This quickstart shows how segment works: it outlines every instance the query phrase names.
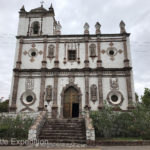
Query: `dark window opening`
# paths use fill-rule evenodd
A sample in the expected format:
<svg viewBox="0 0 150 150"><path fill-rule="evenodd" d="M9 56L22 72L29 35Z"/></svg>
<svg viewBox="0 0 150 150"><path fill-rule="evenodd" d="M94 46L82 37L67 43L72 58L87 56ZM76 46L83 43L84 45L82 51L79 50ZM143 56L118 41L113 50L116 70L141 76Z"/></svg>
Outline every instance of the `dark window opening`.
<svg viewBox="0 0 150 150"><path fill-rule="evenodd" d="M117 102L118 100L118 96L114 95L113 96L112 94L111 99L113 102Z"/></svg>
<svg viewBox="0 0 150 150"><path fill-rule="evenodd" d="M33 27L33 34L38 34L39 32L39 23L38 22L34 22Z"/></svg>
<svg viewBox="0 0 150 150"><path fill-rule="evenodd" d="M76 50L68 50L68 60L76 60Z"/></svg>
<svg viewBox="0 0 150 150"><path fill-rule="evenodd" d="M32 103L33 97L30 95L26 97L26 101L30 103L31 101Z"/></svg>
<svg viewBox="0 0 150 150"><path fill-rule="evenodd" d="M36 52L31 52L31 54L33 57L36 56Z"/></svg>
<svg viewBox="0 0 150 150"><path fill-rule="evenodd" d="M112 50L110 50L109 53L109 55L114 55L114 51Z"/></svg>

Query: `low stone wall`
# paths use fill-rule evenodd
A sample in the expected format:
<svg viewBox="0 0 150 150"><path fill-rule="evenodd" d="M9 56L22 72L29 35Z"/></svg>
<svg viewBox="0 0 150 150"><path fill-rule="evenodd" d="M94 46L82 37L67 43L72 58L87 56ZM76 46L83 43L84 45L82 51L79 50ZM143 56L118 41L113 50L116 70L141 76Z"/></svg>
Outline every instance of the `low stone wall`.
<svg viewBox="0 0 150 150"><path fill-rule="evenodd" d="M39 114L39 112L23 112L17 113L9 112L7 113L0 113L0 118L7 118L5 117L16 118L18 116L20 116L22 118L29 118L36 119Z"/></svg>
<svg viewBox="0 0 150 150"><path fill-rule="evenodd" d="M86 137L87 143L91 141L95 141L95 132L92 122L92 120L89 115L89 112L86 112L85 117L86 133Z"/></svg>
<svg viewBox="0 0 150 150"><path fill-rule="evenodd" d="M132 140L134 141L126 140L122 141L124 140L96 140L94 141L88 141L87 144L91 146L139 146L146 145L150 145L150 140Z"/></svg>
<svg viewBox="0 0 150 150"><path fill-rule="evenodd" d="M37 118L33 126L31 126L31 128L29 130L28 136L28 140L34 141L32 140L37 140L41 129L43 126L46 120L47 116L47 112L45 111L42 112L41 111Z"/></svg>

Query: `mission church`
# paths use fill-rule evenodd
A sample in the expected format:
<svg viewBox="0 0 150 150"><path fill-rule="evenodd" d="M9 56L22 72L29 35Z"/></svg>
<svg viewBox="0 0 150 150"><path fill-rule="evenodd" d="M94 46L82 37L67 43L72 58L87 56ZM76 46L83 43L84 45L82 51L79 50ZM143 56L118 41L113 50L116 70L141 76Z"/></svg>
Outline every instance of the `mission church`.
<svg viewBox="0 0 150 150"><path fill-rule="evenodd" d="M106 102L114 108L112 109L126 110L131 109L135 100L135 95L133 79L130 49L130 43L129 38L130 34L126 32L125 24L122 20L120 23L120 33L112 34L105 34L101 33L101 26L98 21L95 25L95 33L91 34L89 31L90 26L86 22L83 27L83 33L66 35L61 33L61 23L55 19L55 14L52 4L47 11L41 4L41 7L30 10L29 12L25 10L24 6L20 9L19 16L19 24L18 28L16 50L14 62L13 74L11 92L11 96L9 106L11 112L36 112L45 110L50 113L53 118L68 118L81 117L85 110L101 110Z"/></svg>

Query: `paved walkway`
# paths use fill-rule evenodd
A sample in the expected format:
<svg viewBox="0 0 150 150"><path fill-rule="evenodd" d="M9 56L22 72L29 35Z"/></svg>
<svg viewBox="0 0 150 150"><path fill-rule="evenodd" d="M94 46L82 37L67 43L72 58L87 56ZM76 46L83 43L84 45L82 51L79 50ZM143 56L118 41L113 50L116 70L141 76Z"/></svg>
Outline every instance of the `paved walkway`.
<svg viewBox="0 0 150 150"><path fill-rule="evenodd" d="M73 149L69 148L62 148L58 149L52 148L53 149L49 148L33 148L27 147L17 146L19 147L13 146L15 147L9 146L4 146L6 147L0 146L0 150L61 150L59 149L64 150L150 150L150 146L103 146L92 148L80 148L82 149L76 148L71 148Z"/></svg>

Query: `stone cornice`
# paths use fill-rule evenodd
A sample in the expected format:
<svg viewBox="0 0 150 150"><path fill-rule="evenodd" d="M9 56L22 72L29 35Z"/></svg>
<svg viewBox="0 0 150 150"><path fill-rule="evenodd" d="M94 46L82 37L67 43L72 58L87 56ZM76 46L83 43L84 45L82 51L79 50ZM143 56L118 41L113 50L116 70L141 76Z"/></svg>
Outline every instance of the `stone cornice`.
<svg viewBox="0 0 150 150"><path fill-rule="evenodd" d="M88 68L76 69L78 68L74 69L66 69L54 68L50 69L46 68L36 69L20 69L14 68L13 71L16 72L21 72L19 73L24 72L59 72L57 73L62 72L83 72L81 73L90 72L96 72L111 71L122 71L124 72L132 70L132 67L116 68L105 68L101 67L99 68Z"/></svg>
<svg viewBox="0 0 150 150"><path fill-rule="evenodd" d="M85 36L85 35L83 34L72 34L68 35L47 35L33 36L23 36L19 35L21 36L16 36L17 39L23 38L26 39L31 38L29 39L36 38L36 39L39 38L46 38L44 37L51 38L59 38L57 37L61 38L65 38L76 37L80 37L84 38ZM130 36L130 33L126 33L122 34L117 33L115 34L100 34L99 37L118 37L119 36L121 38L125 36L128 37ZM86 36L90 37L97 37L97 35L95 34L88 34L90 35L86 35Z"/></svg>

